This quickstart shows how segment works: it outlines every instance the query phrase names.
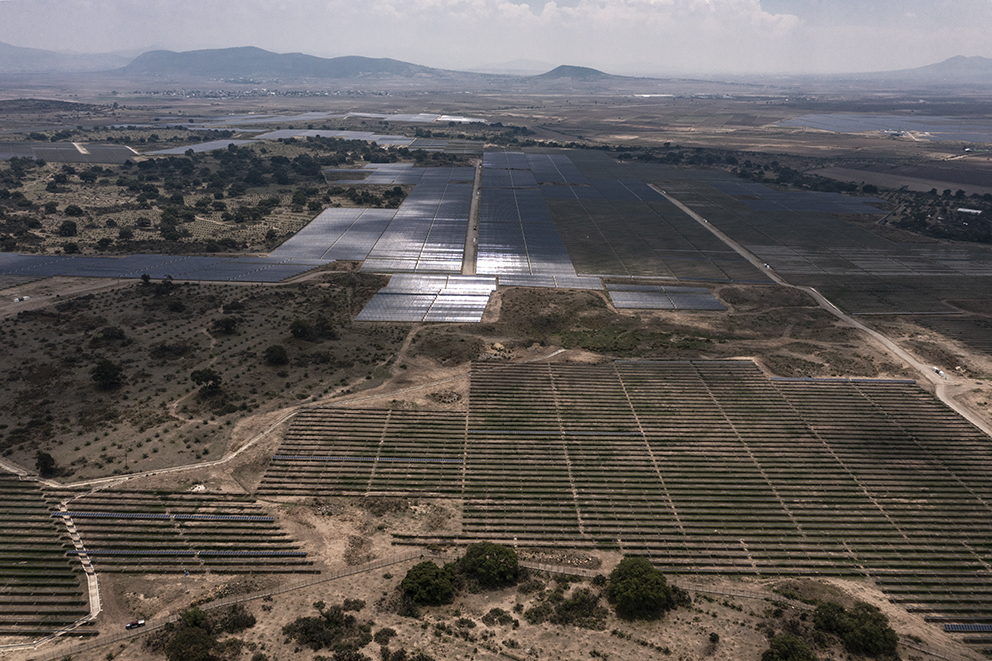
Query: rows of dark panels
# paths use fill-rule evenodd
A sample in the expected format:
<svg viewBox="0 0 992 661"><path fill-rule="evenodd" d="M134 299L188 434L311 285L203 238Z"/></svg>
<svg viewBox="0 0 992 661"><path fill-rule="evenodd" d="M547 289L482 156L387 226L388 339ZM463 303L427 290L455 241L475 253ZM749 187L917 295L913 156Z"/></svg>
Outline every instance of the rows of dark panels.
<svg viewBox="0 0 992 661"><path fill-rule="evenodd" d="M0 253L0 275L9 276L41 278L59 276L117 278L138 278L145 274L155 279L167 278L210 281L275 282L306 272L314 267L313 263L287 261L284 257L248 257L226 258L198 256L132 255L122 258L106 257L42 255L27 255L16 253Z"/></svg>
<svg viewBox="0 0 992 661"><path fill-rule="evenodd" d="M290 493L303 495L348 493L353 494L390 493L400 490L409 490L412 484L420 491L457 496L461 493L465 440L465 414L458 413L388 410L345 410L331 408L308 410L296 417L265 473L258 489L258 493L277 495ZM350 461L338 461L345 456Z"/></svg>
<svg viewBox="0 0 992 661"><path fill-rule="evenodd" d="M77 146L72 143L32 143L0 142L0 160L9 160L16 157L22 158L39 159L54 162L90 164L122 164L126 161L135 157L137 153L125 146L109 145L92 145L88 144Z"/></svg>
<svg viewBox="0 0 992 661"><path fill-rule="evenodd" d="M460 273L464 256L464 249L473 185L469 183L437 180L431 182L425 177L405 200L365 260L363 270L382 272L400 272L404 271Z"/></svg>
<svg viewBox="0 0 992 661"><path fill-rule="evenodd" d="M299 546L278 524L249 498L210 494L104 490L92 493L52 492L51 497L71 500L71 507L83 515L72 518L86 554L98 571L128 572L234 572L249 571L265 573L312 572L313 566ZM243 558L252 557L251 567L246 567ZM53 516L64 517L66 513L54 511Z"/></svg>
<svg viewBox="0 0 992 661"><path fill-rule="evenodd" d="M480 321L488 303L490 295L496 288L496 278L487 276L437 275L425 274L394 274L387 286L377 293L356 317L356 321L431 322L459 323Z"/></svg>
<svg viewBox="0 0 992 661"><path fill-rule="evenodd" d="M647 309L704 310L725 310L725 308L708 289L699 287L674 287L666 286L607 283L606 288L615 307L620 308Z"/></svg>
<svg viewBox="0 0 992 661"><path fill-rule="evenodd" d="M856 198L834 193L807 191L780 191L772 189L762 184L745 182L713 182L713 186L722 192L738 199L752 209L758 211L778 211L875 214L884 213L872 204L882 204L886 201L876 197L866 196Z"/></svg>
<svg viewBox="0 0 992 661"><path fill-rule="evenodd" d="M53 631L72 623L88 614L88 602L81 567L77 561L66 557L66 552L73 548L65 527L48 515L49 504L35 482L21 480L16 475L0 474L0 596L0 627L6 635L31 635Z"/></svg>

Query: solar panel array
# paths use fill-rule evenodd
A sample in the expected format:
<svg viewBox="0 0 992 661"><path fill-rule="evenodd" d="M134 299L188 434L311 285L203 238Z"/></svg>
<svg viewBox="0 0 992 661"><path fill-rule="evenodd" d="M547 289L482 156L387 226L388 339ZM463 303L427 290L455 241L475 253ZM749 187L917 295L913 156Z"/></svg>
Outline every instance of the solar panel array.
<svg viewBox="0 0 992 661"><path fill-rule="evenodd" d="M446 180L450 182L474 182L474 168L468 167L433 168L418 168L408 163L370 163L359 169L328 169L323 171L327 183L339 185L369 184L390 185L418 185L428 171L428 178L433 181Z"/></svg>
<svg viewBox="0 0 992 661"><path fill-rule="evenodd" d="M454 530L394 535L399 544L470 543L485 540L528 547L613 548L644 556L665 572L693 574L871 578L892 600L912 611L947 615L945 622L992 622L992 549L987 532L992 521L992 449L985 434L912 382L904 380L770 380L750 361L620 361L596 365L535 363L500 366L474 364L466 413L312 408L295 419L280 450L280 455L465 459L463 464L436 464L273 460L258 490L268 496L406 495L462 498L463 505Z"/></svg>
<svg viewBox="0 0 992 661"><path fill-rule="evenodd" d="M490 296L496 287L496 278L483 276L396 274L391 279L388 285L374 296L356 318L356 321L409 322L480 322Z"/></svg>
<svg viewBox="0 0 992 661"><path fill-rule="evenodd" d="M365 260L396 214L396 210L390 209L328 208L270 254L270 258L282 260Z"/></svg>
<svg viewBox="0 0 992 661"><path fill-rule="evenodd" d="M63 142L54 143L36 142L0 142L0 160L9 160L14 157L38 159L54 162L91 164L101 163L112 164L122 164L126 161L135 157L137 153L128 147L117 145L100 145L78 144Z"/></svg>
<svg viewBox="0 0 992 661"><path fill-rule="evenodd" d="M169 493L158 491L127 490L75 491L67 489L49 492L49 501L53 503L71 499L79 509L71 512L49 512L53 518L72 517L84 551L78 548L63 555L87 554L99 571L138 573L204 572L237 573L247 572L264 573L313 572L314 568L305 551L278 526L277 522L251 499L227 494ZM250 562L239 558L256 558Z"/></svg>
<svg viewBox="0 0 992 661"><path fill-rule="evenodd" d="M0 276L52 277L57 276L122 278L140 278L144 273L155 279L171 278L185 280L252 282L278 282L312 269L316 263L292 262L280 257L234 257L178 256L138 254L121 258L104 257L42 255L25 255L17 253L0 253Z"/></svg>
<svg viewBox="0 0 992 661"><path fill-rule="evenodd" d="M478 246L477 272L491 274L519 274L553 276L573 276L577 275L553 219L539 192L533 189L483 188L481 194Z"/></svg>
<svg viewBox="0 0 992 661"><path fill-rule="evenodd" d="M425 170L420 183L407 197L365 260L361 270L379 272L440 272L461 273L473 186L451 178L465 175L443 167L436 172L432 169Z"/></svg>
<svg viewBox="0 0 992 661"><path fill-rule="evenodd" d="M708 289L697 287L665 287L653 285L619 284L607 283L606 288L613 303L617 308L636 309L712 310L725 310L725 308Z"/></svg>
<svg viewBox="0 0 992 661"><path fill-rule="evenodd" d="M65 549L73 546L64 524L47 516L50 506L38 483L5 471L0 474L0 600L0 636L51 633L86 616L89 611L85 581L80 563L65 558ZM85 634L87 630L77 630L74 635Z"/></svg>
<svg viewBox="0 0 992 661"><path fill-rule="evenodd" d="M858 213L871 214L884 213L870 204L885 203L882 199L875 197L849 197L837 193L806 191L778 191L761 184L754 183L721 181L710 184L720 191L738 198L752 209L759 211L785 211L839 213Z"/></svg>

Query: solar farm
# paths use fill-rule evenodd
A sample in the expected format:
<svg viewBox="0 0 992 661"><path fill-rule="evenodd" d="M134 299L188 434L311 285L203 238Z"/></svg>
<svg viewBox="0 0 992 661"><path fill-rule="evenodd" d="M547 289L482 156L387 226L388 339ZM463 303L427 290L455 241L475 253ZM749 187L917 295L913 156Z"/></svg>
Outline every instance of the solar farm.
<svg viewBox="0 0 992 661"><path fill-rule="evenodd" d="M299 547L262 508L246 497L190 494L164 494L153 492L103 490L94 493L53 491L48 495L59 500L71 499L71 508L51 510L50 517L55 520L72 519L83 546L67 553L74 556L86 556L99 572L149 573L314 573L313 564Z"/></svg>
<svg viewBox="0 0 992 661"><path fill-rule="evenodd" d="M69 625L89 614L89 607L83 571L77 560L67 554L74 547L64 526L52 520L49 514L50 504L37 484L20 479L12 474L0 473L0 556L0 636L32 636L50 633ZM84 627L79 634L96 633L91 627Z"/></svg>
<svg viewBox="0 0 992 661"><path fill-rule="evenodd" d="M469 406L467 413L313 408L295 419L266 471L258 493L267 496L407 495L464 499L459 537L397 536L398 543L467 542L484 539L524 546L608 549L647 556L668 574L695 574L869 578L910 611L951 618L992 618L992 546L989 541L992 451L986 436L908 380L768 378L749 361L628 362L595 365L535 364L498 367L477 363L472 370Z"/></svg>

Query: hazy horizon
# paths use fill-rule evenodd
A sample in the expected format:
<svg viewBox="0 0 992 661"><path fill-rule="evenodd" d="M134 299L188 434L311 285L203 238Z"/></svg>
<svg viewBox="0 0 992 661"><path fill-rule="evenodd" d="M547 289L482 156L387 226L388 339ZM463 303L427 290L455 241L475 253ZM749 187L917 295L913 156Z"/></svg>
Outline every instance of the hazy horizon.
<svg viewBox="0 0 992 661"><path fill-rule="evenodd" d="M360 3L347 0L299 0L277 3L254 0L194 2L187 0L92 0L70 3L59 0L0 0L0 40L16 46L83 53L137 53L157 49L180 51L252 45L278 53L299 52L322 57L349 55L386 57L444 69L470 70L523 60L591 67L620 75L821 74L873 72L912 68L939 62L956 55L992 57L992 44L984 33L992 21L992 3L988 0L873 0L870 4L851 0L541 0L376 0Z"/></svg>

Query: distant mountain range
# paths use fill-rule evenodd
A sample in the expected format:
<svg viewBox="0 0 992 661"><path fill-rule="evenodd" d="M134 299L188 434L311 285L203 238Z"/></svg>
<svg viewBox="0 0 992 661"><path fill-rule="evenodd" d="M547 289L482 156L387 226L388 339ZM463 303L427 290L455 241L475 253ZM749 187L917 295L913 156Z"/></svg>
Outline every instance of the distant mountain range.
<svg viewBox="0 0 992 661"><path fill-rule="evenodd" d="M61 53L45 50L19 47L0 42L0 74L34 74L88 72L106 71L126 66L132 58L116 54L93 54Z"/></svg>
<svg viewBox="0 0 992 661"><path fill-rule="evenodd" d="M966 57L962 56L956 56L941 62L917 68L867 74L860 77L872 79L914 82L925 84L953 84L972 83L984 86L992 85L992 59L979 56Z"/></svg>
<svg viewBox="0 0 992 661"><path fill-rule="evenodd" d="M254 47L231 48L177 52L161 50L143 53L122 69L123 73L135 75L174 75L181 74L217 78L259 77L264 78L321 78L344 79L370 75L412 76L437 72L436 69L385 58L378 59L356 56L337 57L328 59L298 53L278 54Z"/></svg>
<svg viewBox="0 0 992 661"><path fill-rule="evenodd" d="M357 56L322 58L300 53L279 54L254 47L227 48L176 52L164 50L150 51L131 59L115 54L81 55L18 47L0 42L0 74L41 74L65 72L106 72L137 77L189 76L228 80L249 79L276 79L282 81L298 79L350 79L360 77L438 77L494 75L453 71L428 67L386 58L372 58ZM835 76L839 78L917 85L972 84L983 87L992 86L992 58L957 56L936 64L907 70ZM539 75L502 74L504 78L547 83L588 83L633 80L627 77L614 76L592 68L573 66L560 66Z"/></svg>

